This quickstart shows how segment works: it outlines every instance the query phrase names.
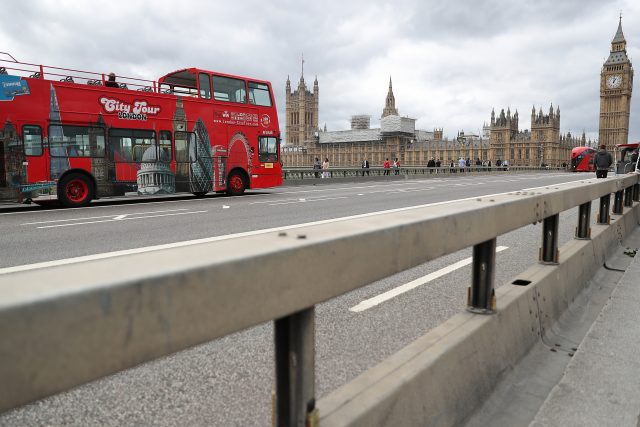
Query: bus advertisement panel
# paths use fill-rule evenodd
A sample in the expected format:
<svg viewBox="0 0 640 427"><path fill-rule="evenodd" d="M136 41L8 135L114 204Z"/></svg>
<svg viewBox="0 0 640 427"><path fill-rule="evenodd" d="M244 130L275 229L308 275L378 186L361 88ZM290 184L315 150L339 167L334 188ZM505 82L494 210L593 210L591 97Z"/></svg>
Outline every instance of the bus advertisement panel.
<svg viewBox="0 0 640 427"><path fill-rule="evenodd" d="M267 81L229 75L192 68L179 70L161 77L157 82L123 77L111 81L107 75L1 60L0 80L0 198L35 202L57 199L65 206L84 206L97 197L136 195L148 196L186 192L200 196L212 191L240 195L247 189L274 187L282 184L282 166L280 160L280 133L276 106L271 84ZM23 74L30 66L34 72L28 76Z"/></svg>

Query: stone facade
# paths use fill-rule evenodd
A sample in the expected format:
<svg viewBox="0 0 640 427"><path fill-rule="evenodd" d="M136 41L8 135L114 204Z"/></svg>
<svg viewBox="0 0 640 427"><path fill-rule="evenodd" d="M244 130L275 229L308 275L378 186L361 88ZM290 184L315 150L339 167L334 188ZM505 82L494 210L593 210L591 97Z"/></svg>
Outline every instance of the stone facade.
<svg viewBox="0 0 640 427"><path fill-rule="evenodd" d="M574 137L569 133L563 136L560 132L560 109L550 106L548 114L544 114L541 107L537 113L534 105L531 114L531 130L519 131L519 115L517 111L512 115L510 109L502 110L498 117L492 110L490 124L483 124L482 135L465 134L462 130L453 141L443 137L443 128L436 128L432 131L415 129L415 119L399 116L393 92L391 78L380 122L380 129L370 129L367 115L353 116L351 130L326 132L317 128L318 107L317 100L318 86L316 78L313 94L307 91L302 75L297 91L291 94L289 77L287 81L286 136L287 143L282 149L282 159L285 167L311 167L316 157L322 161L328 157L331 167L359 167L364 159L369 160L371 167L381 167L385 159L398 158L402 166L425 166L430 158L440 159L443 167L460 158L470 159L472 165L479 159L484 162L491 160L493 166L498 159L514 166L538 166L545 165L560 167L569 163L572 148L592 143L586 140L584 131L581 138ZM303 125L297 120L300 116L309 117Z"/></svg>
<svg viewBox="0 0 640 427"><path fill-rule="evenodd" d="M551 104L548 115L543 114L541 107L536 114L535 105L532 109L531 116L531 130L519 131L519 115L517 111L512 116L509 107L506 113L503 108L497 118L494 110L492 111L489 131L490 137L490 147L489 156L494 162L498 160L507 160L511 166L538 166L545 165L560 167L569 163L571 150L575 147L587 144L584 132L581 138L573 137L570 132L565 135L560 135L560 108L553 109Z"/></svg>
<svg viewBox="0 0 640 427"><path fill-rule="evenodd" d="M318 79L315 79L312 93L307 89L302 72L297 89L292 92L289 78L287 78L285 94L286 108L285 116L286 126L286 144L290 146L310 147L314 145L318 129L319 93Z"/></svg>
<svg viewBox="0 0 640 427"><path fill-rule="evenodd" d="M613 152L615 145L628 142L630 105L633 83L633 70L632 65L626 53L626 42L622 30L620 17L618 29L611 43L611 51L601 70L600 91L599 145L605 145L608 151Z"/></svg>

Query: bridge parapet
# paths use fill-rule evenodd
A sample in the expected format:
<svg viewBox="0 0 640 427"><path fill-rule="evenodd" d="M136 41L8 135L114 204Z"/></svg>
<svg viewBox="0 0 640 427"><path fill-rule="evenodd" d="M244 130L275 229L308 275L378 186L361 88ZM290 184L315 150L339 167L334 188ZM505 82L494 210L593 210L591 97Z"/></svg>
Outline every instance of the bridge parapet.
<svg viewBox="0 0 640 427"><path fill-rule="evenodd" d="M486 339L496 332L481 328L482 324L504 325L517 318L523 318L530 306L521 304L518 296L548 290L550 319L539 322L539 328L549 327L572 290L552 285L559 280L575 281L588 273L583 263L598 265L611 242L631 224L620 211L610 227L611 216L605 215L591 233L587 220L587 240L575 240L569 250L557 251L557 216L563 211L598 200L603 204L613 194L638 194L638 175L631 175L603 180L586 180L579 182L429 206L396 209L387 213L331 223L302 227L227 240L205 241L201 244L26 271L15 270L0 276L0 396L0 412L136 365L268 321L274 321L275 329L278 425L294 425L314 414L314 306L375 281L465 248L474 247L474 272L470 297L471 307L497 316L484 316L468 313L444 323L454 337L466 337L458 327L481 331ZM498 236L536 222L545 222L541 259L547 263L535 266L540 270L531 286L510 288L499 294L496 308L493 304L493 260L487 253ZM337 407L345 408L345 401L337 402L331 396L320 404L323 425L337 425ZM532 337L515 331L516 340L524 349ZM500 366L497 355L481 380ZM487 343L472 341L477 348L496 354ZM432 337L426 353L441 359L432 347L436 343ZM422 365L420 378L435 365ZM352 391L363 385L359 380L352 385ZM590 259L583 255L594 247ZM625 212L637 211L637 203ZM442 411L445 406L435 406L433 410ZM308 278L321 277L316 284Z"/></svg>

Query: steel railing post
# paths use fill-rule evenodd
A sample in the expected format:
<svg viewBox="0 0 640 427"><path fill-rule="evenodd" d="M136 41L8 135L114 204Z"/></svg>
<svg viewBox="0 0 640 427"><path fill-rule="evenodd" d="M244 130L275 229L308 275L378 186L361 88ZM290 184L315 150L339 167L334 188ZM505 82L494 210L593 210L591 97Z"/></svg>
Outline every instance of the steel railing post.
<svg viewBox="0 0 640 427"><path fill-rule="evenodd" d="M540 261L544 263L550 263L557 264L559 259L558 243L559 213L546 218L543 221L543 226L542 247L540 250Z"/></svg>
<svg viewBox="0 0 640 427"><path fill-rule="evenodd" d="M623 213L623 195L624 191L620 190L615 192L614 204L613 209L613 214L620 215Z"/></svg>
<svg viewBox="0 0 640 427"><path fill-rule="evenodd" d="M576 229L575 238L580 239L590 239L591 231L590 224L591 202L587 202L579 206L579 211L578 224Z"/></svg>
<svg viewBox="0 0 640 427"><path fill-rule="evenodd" d="M633 205L632 197L633 187L631 186L624 189L624 206L628 207L632 207Z"/></svg>
<svg viewBox="0 0 640 427"><path fill-rule="evenodd" d="M309 417L318 417L315 405L315 311L312 307L274 321L275 358L276 372L275 421L275 426L282 427L305 426Z"/></svg>
<svg viewBox="0 0 640 427"><path fill-rule="evenodd" d="M640 201L640 184L634 184L632 187L632 200L638 202Z"/></svg>
<svg viewBox="0 0 640 427"><path fill-rule="evenodd" d="M496 305L494 288L495 268L496 246L496 240L495 238L473 246L472 275L472 285L468 288L467 303L467 310L479 314L491 314L495 313Z"/></svg>
<svg viewBox="0 0 640 427"><path fill-rule="evenodd" d="M600 200L599 212L597 220L597 224L610 224L610 217L609 213L611 194L606 195L601 197Z"/></svg>

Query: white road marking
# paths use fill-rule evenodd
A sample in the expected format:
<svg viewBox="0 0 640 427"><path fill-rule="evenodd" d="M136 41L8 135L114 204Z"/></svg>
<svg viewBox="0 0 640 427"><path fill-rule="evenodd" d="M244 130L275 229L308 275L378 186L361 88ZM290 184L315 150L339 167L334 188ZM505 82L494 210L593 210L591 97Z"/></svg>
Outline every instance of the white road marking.
<svg viewBox="0 0 640 427"><path fill-rule="evenodd" d="M181 208L179 209L163 210L159 211L141 212L127 214L121 215L107 215L92 217L65 219L54 220L34 222L24 223L20 225L30 225L45 224L61 222L79 221L100 219L105 218L116 218L119 216L140 215L144 215L162 213L184 211L189 210L185 208Z"/></svg>
<svg viewBox="0 0 640 427"><path fill-rule="evenodd" d="M63 227L84 225L109 222L120 221L135 220L153 218L170 216L185 215L209 212L204 210L202 211L195 211L172 213L168 213L152 215L148 215L136 217L126 217L126 215L121 215L116 217L112 219L71 223L70 223L42 226L36 227L39 229L56 228Z"/></svg>
<svg viewBox="0 0 640 427"><path fill-rule="evenodd" d="M481 198L493 197L513 193L513 191L493 194L479 195L466 198L393 209L367 213L350 216L272 228L212 237L152 246L97 254L51 261L0 268L0 274L5 274L36 269L84 262L134 254L187 246L224 240L247 236L290 230L309 226L325 224L352 219L362 218L391 213L423 208L425 207L443 205L468 200L474 200ZM532 190L539 188L545 188L545 186L527 189Z"/></svg>
<svg viewBox="0 0 640 427"><path fill-rule="evenodd" d="M345 196L341 196L339 197L329 197L325 198L307 199L301 199L293 201L279 202L274 202L267 204L270 206L284 205L296 203L301 203L314 202L332 200L342 199L346 199L349 197Z"/></svg>
<svg viewBox="0 0 640 427"><path fill-rule="evenodd" d="M472 263L472 258L470 257L453 264L405 284L397 287L381 294L363 301L353 307L349 308L350 311L355 312L361 312L376 306L393 298L430 282L449 273ZM498 246L495 252L500 252L509 248L508 247L502 246Z"/></svg>
<svg viewBox="0 0 640 427"><path fill-rule="evenodd" d="M231 207L227 205L222 205L222 209L227 209Z"/></svg>

